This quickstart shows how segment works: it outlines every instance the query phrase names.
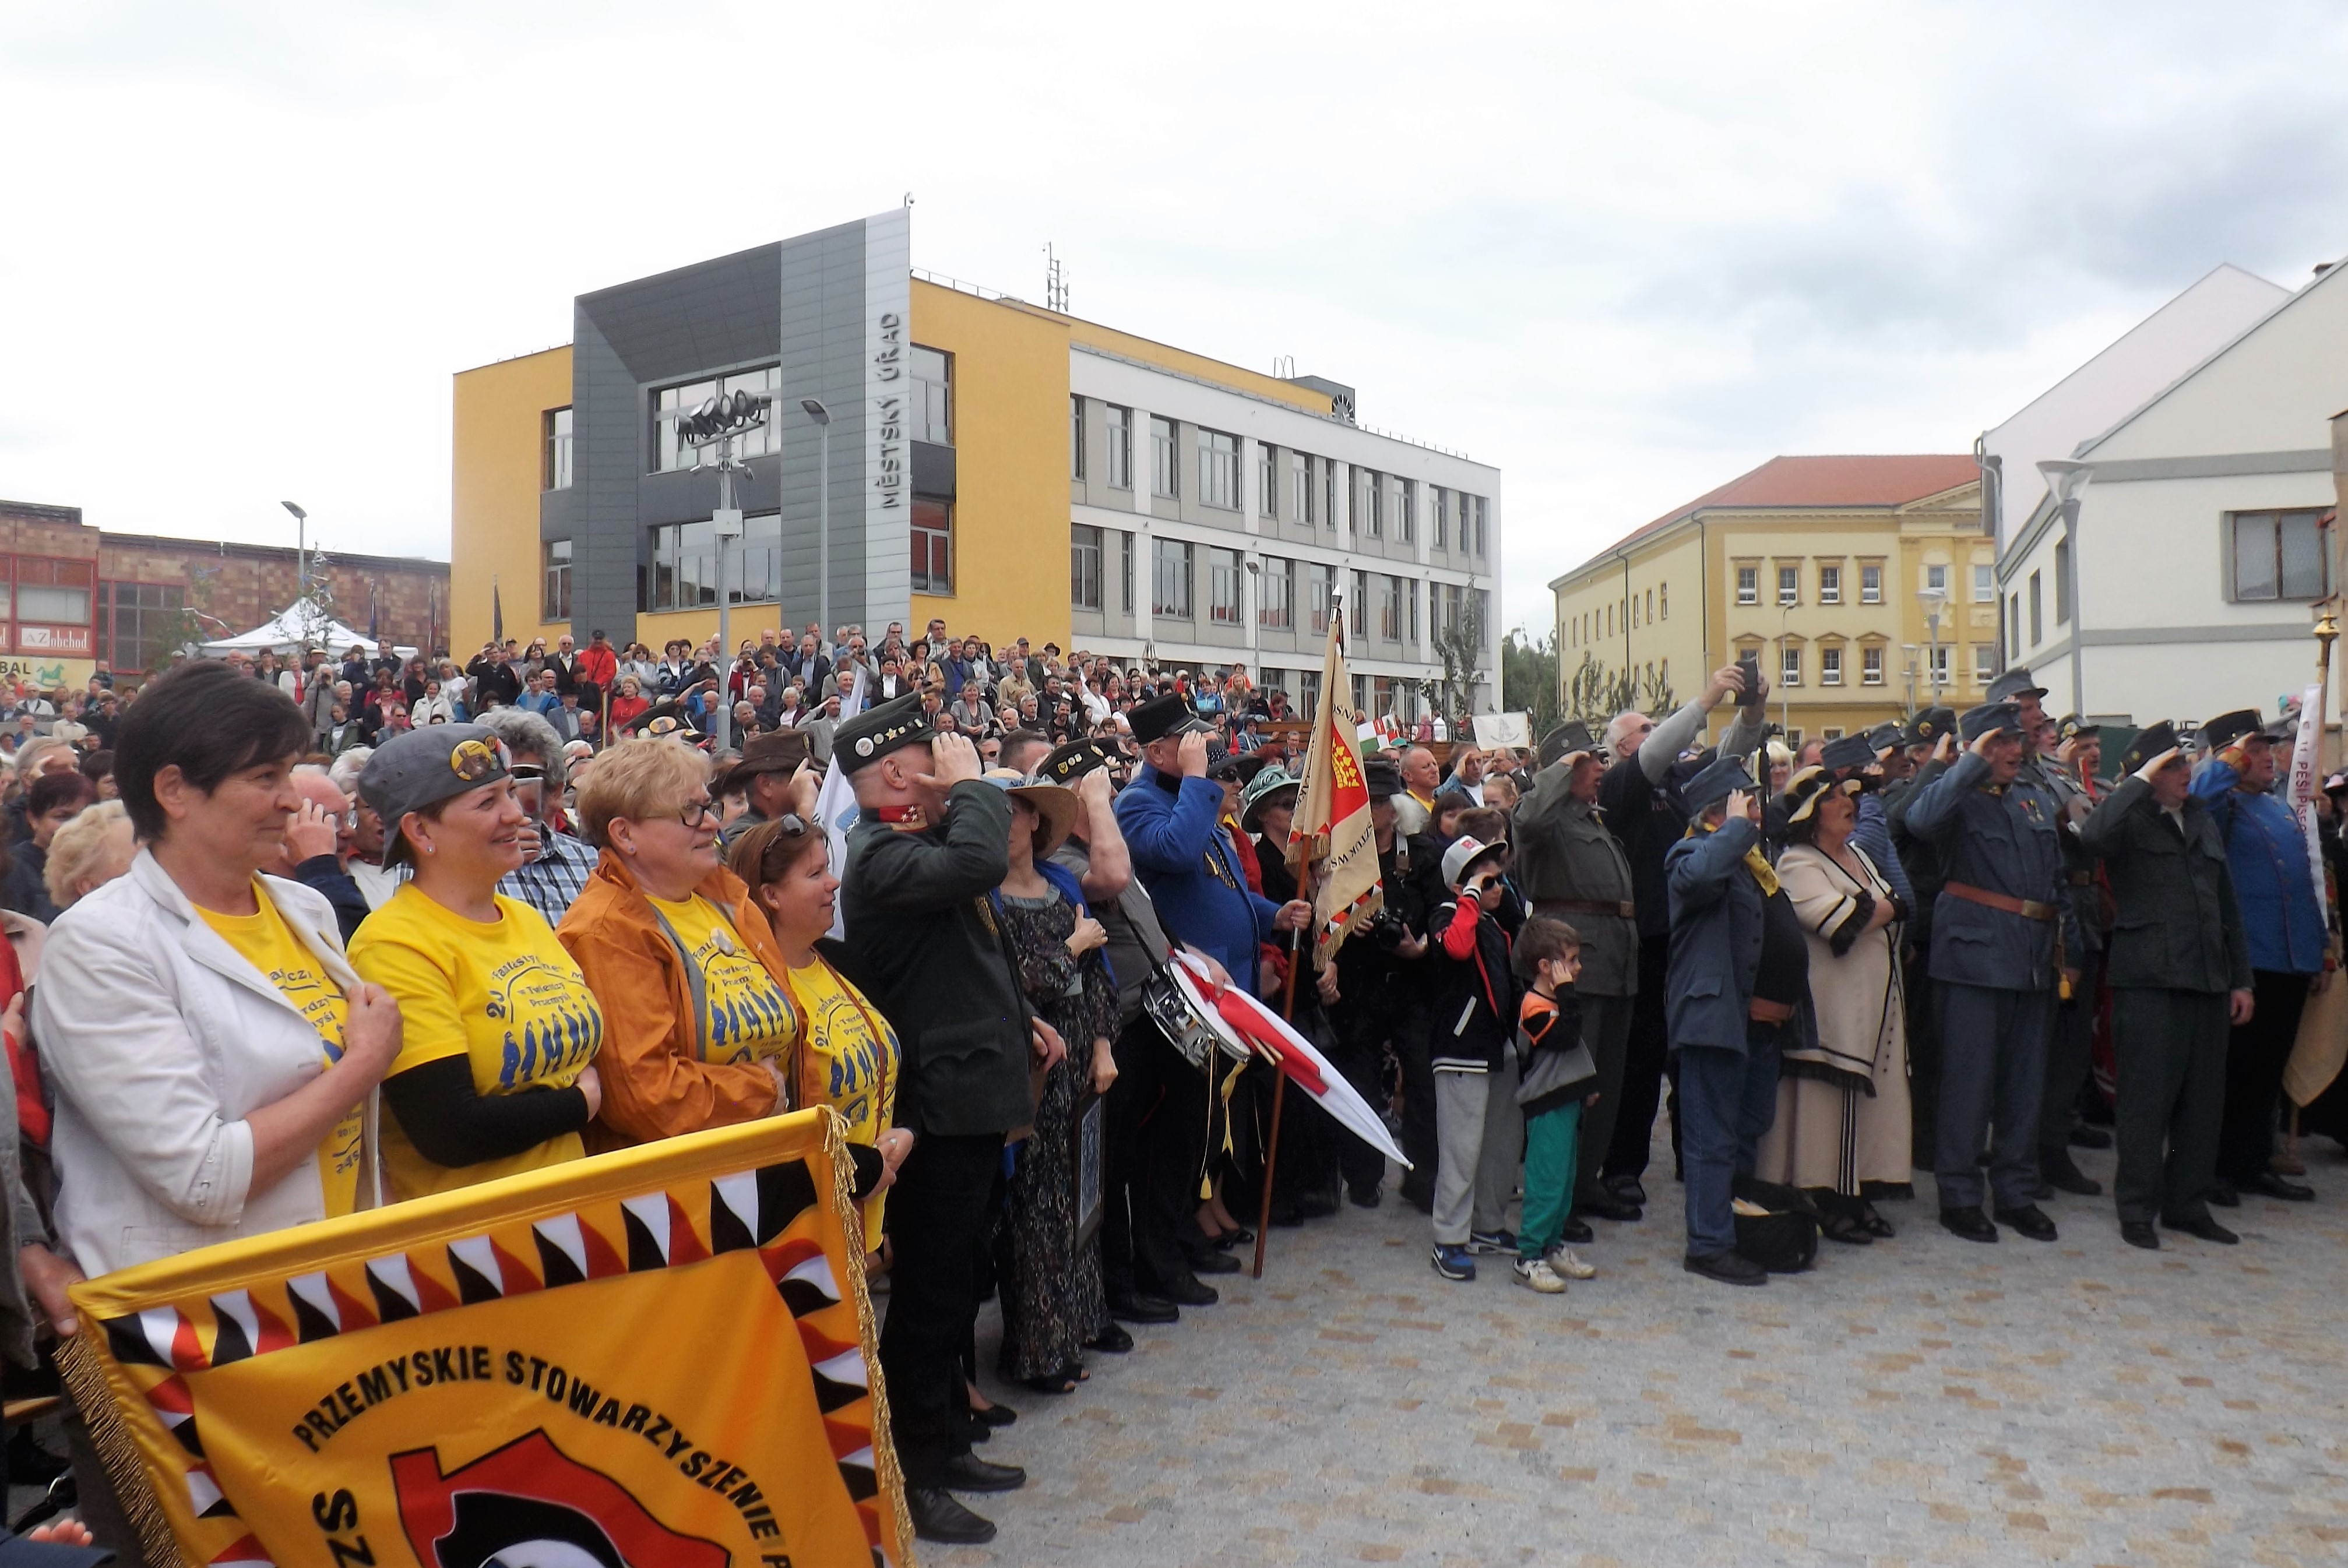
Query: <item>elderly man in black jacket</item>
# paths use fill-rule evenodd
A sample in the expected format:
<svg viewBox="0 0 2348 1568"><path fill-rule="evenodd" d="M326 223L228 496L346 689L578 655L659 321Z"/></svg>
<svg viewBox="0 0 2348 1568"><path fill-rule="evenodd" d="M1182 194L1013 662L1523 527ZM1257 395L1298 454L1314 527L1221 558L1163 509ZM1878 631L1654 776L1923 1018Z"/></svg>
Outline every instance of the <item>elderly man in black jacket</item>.
<svg viewBox="0 0 2348 1568"><path fill-rule="evenodd" d="M922 1539L974 1543L993 1539L995 1527L950 1497L949 1491L1006 1491L1025 1483L1024 1471L979 1460L970 1451L970 1414L960 1357L978 1312L978 1238L1007 1132L1033 1121L1029 1060L1047 1068L1066 1054L1059 1036L1027 1009L1014 959L988 903L1007 871L1010 797L984 783L970 740L932 733L917 697L908 695L841 724L835 751L855 790L859 817L850 833L839 897L850 972L897 1029L902 1047L895 1118L917 1141L900 1169L890 1209L893 1297L879 1348L911 1516Z"/></svg>
<svg viewBox="0 0 2348 1568"><path fill-rule="evenodd" d="M2211 1216L2207 1201L2215 1183L2230 1028L2251 1017L2254 985L2249 948L2230 878L2226 841L2202 802L2190 794L2191 768L2168 723L2140 732L2122 762L2129 775L2081 823L2080 843L2106 865L2117 912L2107 952L2117 1078L2117 1204L2124 1239L2141 1248L2159 1247L2153 1222L2229 1245L2239 1238Z"/></svg>

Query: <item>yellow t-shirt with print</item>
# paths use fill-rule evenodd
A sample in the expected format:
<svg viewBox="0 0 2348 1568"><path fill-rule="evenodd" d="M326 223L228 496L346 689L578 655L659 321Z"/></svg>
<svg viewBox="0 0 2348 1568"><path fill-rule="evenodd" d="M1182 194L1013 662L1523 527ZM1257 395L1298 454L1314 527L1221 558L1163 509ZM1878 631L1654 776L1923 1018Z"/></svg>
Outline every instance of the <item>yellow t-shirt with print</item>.
<svg viewBox="0 0 2348 1568"><path fill-rule="evenodd" d="M715 1064L742 1064L785 1055L798 1040L798 1020L788 995L743 938L725 912L696 894L681 902L648 897L650 904L666 920L703 976L705 996L696 1034L700 1061Z"/></svg>
<svg viewBox="0 0 2348 1568"><path fill-rule="evenodd" d="M535 908L499 895L497 922L476 922L448 909L409 882L365 921L349 947L352 964L363 979L386 988L402 1009L403 1046L386 1077L453 1055L468 1057L476 1093L490 1095L572 1087L601 1047L603 1027L600 1008L575 962ZM568 1132L509 1157L459 1167L438 1165L415 1149L394 1114L383 1118L381 1140L391 1194L396 1201L447 1191L582 1157L582 1134Z"/></svg>
<svg viewBox="0 0 2348 1568"><path fill-rule="evenodd" d="M205 923L258 970L302 1013L320 1036L324 1061L329 1067L343 1058L348 999L314 954L291 928L258 881L253 887L260 909L252 916L233 916L198 907L197 911ZM355 1207L364 1137L365 1101L341 1117L319 1148L317 1156L326 1217L349 1214Z"/></svg>
<svg viewBox="0 0 2348 1568"><path fill-rule="evenodd" d="M847 1122L847 1137L853 1142L872 1145L891 1124L901 1052L893 1029L856 987L819 957L810 965L788 971L791 990L807 1020L807 1048L800 1072L800 1107L827 1103ZM878 1248L886 1193L877 1191L864 1201L864 1232L867 1249Z"/></svg>

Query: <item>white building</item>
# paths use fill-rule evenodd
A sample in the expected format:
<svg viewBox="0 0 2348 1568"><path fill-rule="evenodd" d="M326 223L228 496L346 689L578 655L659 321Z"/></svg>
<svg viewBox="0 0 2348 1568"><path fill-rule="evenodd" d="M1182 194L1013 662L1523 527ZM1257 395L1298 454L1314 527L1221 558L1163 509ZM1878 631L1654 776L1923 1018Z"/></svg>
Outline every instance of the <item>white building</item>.
<svg viewBox="0 0 2348 1568"><path fill-rule="evenodd" d="M2010 536L1999 564L2007 664L2027 664L2049 691L2050 712L2077 711L2115 719L2199 721L2228 709L2256 705L2268 711L2314 677L2312 603L2331 592L2333 568L2320 519L2336 505L2330 419L2348 404L2348 269L2326 271L2108 428L2078 444L2075 521L2047 495Z"/></svg>

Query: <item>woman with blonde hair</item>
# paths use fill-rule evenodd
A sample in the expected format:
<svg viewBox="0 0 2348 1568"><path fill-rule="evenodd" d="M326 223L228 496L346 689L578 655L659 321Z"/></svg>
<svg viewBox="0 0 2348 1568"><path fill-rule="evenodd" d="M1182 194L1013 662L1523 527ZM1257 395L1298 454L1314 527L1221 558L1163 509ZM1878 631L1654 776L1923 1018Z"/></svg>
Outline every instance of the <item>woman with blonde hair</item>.
<svg viewBox="0 0 2348 1568"><path fill-rule="evenodd" d="M126 874L138 850L126 807L118 799L89 804L57 831L49 845L44 874L49 897L62 911L95 889Z"/></svg>
<svg viewBox="0 0 2348 1568"><path fill-rule="evenodd" d="M719 815L709 791L709 760L699 752L662 737L645 737L608 748L578 794L577 810L583 834L602 852L597 867L558 929L602 1004L607 1031L601 1068L604 1098L595 1146L617 1147L752 1120L791 1108L795 1058L803 1040L801 1011L790 994L788 966L751 889L721 864L717 847ZM795 784L795 809L803 819L813 816L814 780Z"/></svg>

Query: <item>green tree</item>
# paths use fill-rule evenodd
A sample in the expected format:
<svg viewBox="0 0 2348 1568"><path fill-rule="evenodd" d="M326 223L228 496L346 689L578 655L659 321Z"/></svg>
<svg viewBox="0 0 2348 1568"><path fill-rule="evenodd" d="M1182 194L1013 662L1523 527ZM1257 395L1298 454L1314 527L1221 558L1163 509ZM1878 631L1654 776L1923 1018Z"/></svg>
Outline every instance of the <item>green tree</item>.
<svg viewBox="0 0 2348 1568"><path fill-rule="evenodd" d="M1536 643L1518 629L1511 629L1504 638L1501 651L1503 711L1527 712L1535 741L1554 730L1564 719L1558 648L1553 629Z"/></svg>
<svg viewBox="0 0 2348 1568"><path fill-rule="evenodd" d="M1436 712L1447 719L1456 733L1470 715L1482 650L1480 619L1471 603L1464 607L1457 621L1447 628L1437 626L1431 640L1445 669L1437 687L1434 702Z"/></svg>

